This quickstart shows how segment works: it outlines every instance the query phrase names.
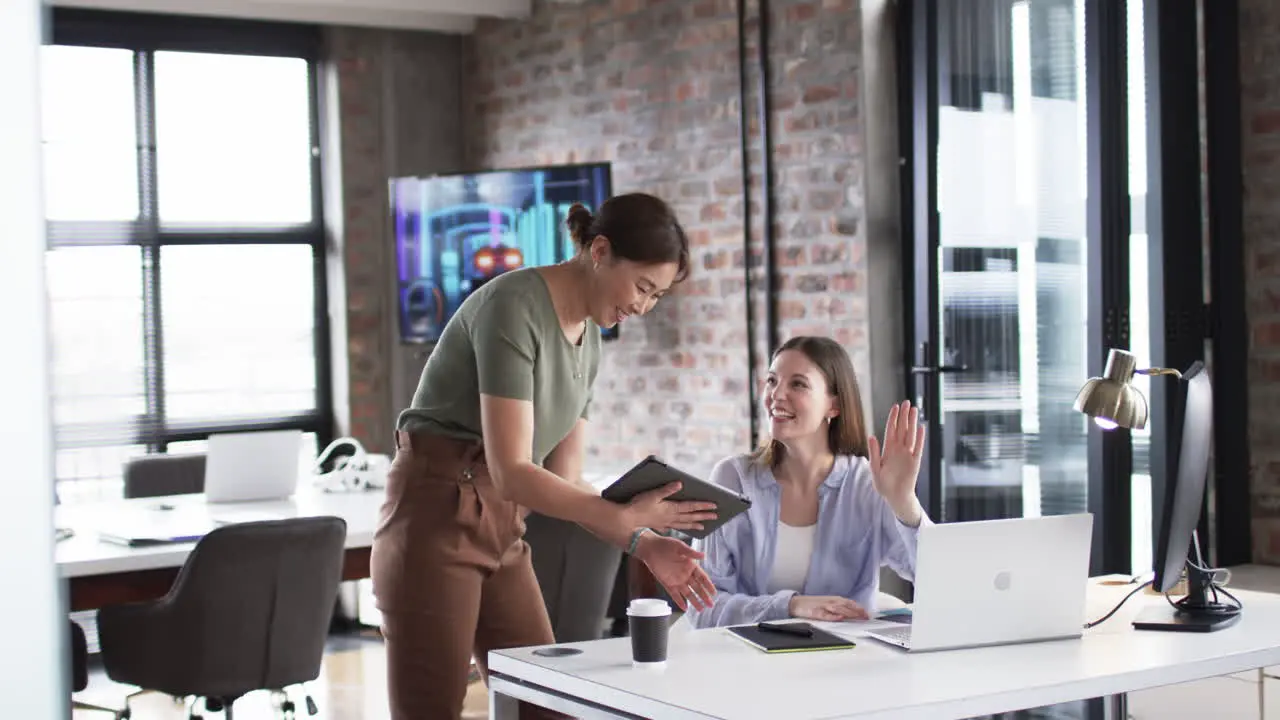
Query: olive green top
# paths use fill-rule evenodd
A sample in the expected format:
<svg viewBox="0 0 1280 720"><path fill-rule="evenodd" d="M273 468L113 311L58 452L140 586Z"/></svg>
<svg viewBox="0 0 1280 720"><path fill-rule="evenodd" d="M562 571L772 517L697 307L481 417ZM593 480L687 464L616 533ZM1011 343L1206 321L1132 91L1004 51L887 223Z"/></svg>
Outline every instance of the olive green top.
<svg viewBox="0 0 1280 720"><path fill-rule="evenodd" d="M464 439L481 439L480 394L533 402L532 460L539 465L581 418L586 418L592 387L598 371L601 343L599 327L589 320L579 345L572 345L562 330L547 284L538 269L526 268L501 274L470 295L447 324L426 363L410 407L399 414L398 427L405 430L429 430Z"/></svg>

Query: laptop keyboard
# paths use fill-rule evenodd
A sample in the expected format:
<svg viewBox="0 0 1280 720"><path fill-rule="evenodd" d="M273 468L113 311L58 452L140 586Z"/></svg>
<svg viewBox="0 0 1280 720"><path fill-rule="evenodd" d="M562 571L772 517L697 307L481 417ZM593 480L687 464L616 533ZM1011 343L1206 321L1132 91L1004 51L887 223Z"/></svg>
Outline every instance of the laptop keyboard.
<svg viewBox="0 0 1280 720"><path fill-rule="evenodd" d="M911 632L912 629L910 625L901 625L899 626L889 627L875 630L876 635L899 643L910 644Z"/></svg>

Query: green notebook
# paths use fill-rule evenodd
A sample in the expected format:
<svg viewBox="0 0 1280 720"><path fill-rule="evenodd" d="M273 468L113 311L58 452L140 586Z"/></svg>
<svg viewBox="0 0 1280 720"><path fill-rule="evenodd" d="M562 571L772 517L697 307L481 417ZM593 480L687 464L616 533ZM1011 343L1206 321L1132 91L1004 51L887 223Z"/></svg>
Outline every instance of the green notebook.
<svg viewBox="0 0 1280 720"><path fill-rule="evenodd" d="M793 634L762 630L757 624L736 626L729 626L727 630L749 644L767 653L802 652L847 649L855 648L856 644L852 641L815 627L808 623L788 623L788 626L807 629L811 634L808 638Z"/></svg>

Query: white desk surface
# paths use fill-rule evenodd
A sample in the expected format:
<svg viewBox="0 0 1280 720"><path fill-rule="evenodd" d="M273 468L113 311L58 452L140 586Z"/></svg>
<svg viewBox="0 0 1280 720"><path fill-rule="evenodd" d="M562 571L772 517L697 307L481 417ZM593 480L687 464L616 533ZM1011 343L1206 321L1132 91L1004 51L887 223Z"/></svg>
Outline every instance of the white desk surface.
<svg viewBox="0 0 1280 720"><path fill-rule="evenodd" d="M107 521L118 526L122 518L134 516L138 527L156 523L197 525L212 519L254 520L331 515L343 518L347 524L346 549L371 546L384 493L380 490L349 493L328 493L300 485L296 494L287 500L208 504L202 494L114 500L58 506L55 513L57 527L71 528L75 535L56 544L56 560L62 577L66 578L143 570L180 567L194 547L194 542L135 548L106 542L99 539L96 527ZM156 509L162 505L174 506L172 510Z"/></svg>
<svg viewBox="0 0 1280 720"><path fill-rule="evenodd" d="M56 561L64 578L165 568L181 567L195 543L180 543L133 548L99 540L97 529L106 519L116 526L129 514L137 518L129 523L139 528L155 523L198 525L202 522L236 516L241 520L332 515L343 518L347 523L346 549L371 547L384 492L380 490L350 493L325 493L303 480L294 496L288 500L208 505L202 494L112 500L56 506L55 525L72 529L75 535L56 544ZM609 473L588 473L583 477L597 489L603 489L617 477ZM172 505L172 510L155 509L163 505Z"/></svg>
<svg viewBox="0 0 1280 720"><path fill-rule="evenodd" d="M1139 593L1104 624L1087 631L1082 639L916 654L910 654L870 639L860 640L854 650L774 655L763 654L719 628L671 634L667 667L657 671L632 668L628 638L576 643L585 653L561 658L534 656L531 647L491 653L489 663L493 673L635 716L670 718L796 718L919 719L962 718L1110 695L1237 672L1280 663L1280 596L1237 590L1245 611L1235 626L1209 634L1134 631L1129 622L1146 603L1166 603L1163 597ZM1102 616L1131 588L1091 586L1088 620ZM840 631L851 636L859 634L857 624L843 624ZM508 685L498 676L497 688Z"/></svg>

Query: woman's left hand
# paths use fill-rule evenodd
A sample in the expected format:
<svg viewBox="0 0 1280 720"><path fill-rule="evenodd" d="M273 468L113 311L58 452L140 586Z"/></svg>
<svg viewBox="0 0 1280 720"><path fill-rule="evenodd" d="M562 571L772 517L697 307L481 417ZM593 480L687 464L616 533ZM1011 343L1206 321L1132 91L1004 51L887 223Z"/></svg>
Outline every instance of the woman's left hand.
<svg viewBox="0 0 1280 720"><path fill-rule="evenodd" d="M698 562L704 555L678 539L647 532L641 537L636 549L636 556L645 563L655 578L666 590L682 611L687 611L689 603L701 611L712 605L716 592L714 584Z"/></svg>
<svg viewBox="0 0 1280 720"><path fill-rule="evenodd" d="M925 426L918 424L918 411L906 400L892 408L887 419L883 449L874 434L868 438L869 458L875 490L888 502L900 519L907 522L911 519L903 516L915 514L913 509L916 505L915 490L924 448Z"/></svg>

